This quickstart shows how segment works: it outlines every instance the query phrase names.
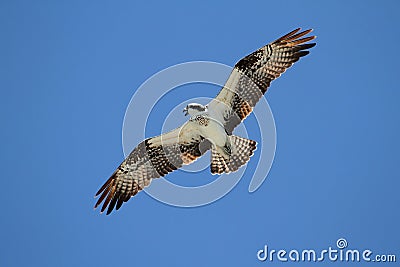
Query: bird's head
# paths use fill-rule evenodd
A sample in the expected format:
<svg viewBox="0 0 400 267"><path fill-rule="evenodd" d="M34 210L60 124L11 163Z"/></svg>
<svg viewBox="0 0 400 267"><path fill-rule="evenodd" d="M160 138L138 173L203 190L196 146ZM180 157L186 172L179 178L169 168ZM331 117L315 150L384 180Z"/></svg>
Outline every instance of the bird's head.
<svg viewBox="0 0 400 267"><path fill-rule="evenodd" d="M185 107L183 111L186 117L188 115L192 116L197 115L199 114L207 111L207 106L204 106L200 104L196 103L190 103Z"/></svg>

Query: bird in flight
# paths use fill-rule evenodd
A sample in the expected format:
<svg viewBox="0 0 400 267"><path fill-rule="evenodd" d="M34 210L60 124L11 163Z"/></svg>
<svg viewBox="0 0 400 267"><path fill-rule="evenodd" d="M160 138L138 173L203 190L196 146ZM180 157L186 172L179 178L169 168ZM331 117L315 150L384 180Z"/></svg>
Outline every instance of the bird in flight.
<svg viewBox="0 0 400 267"><path fill-rule="evenodd" d="M240 137L232 134L234 128L248 116L269 87L271 82L277 78L298 60L309 53L308 49L314 47L316 43L309 43L316 36L307 36L313 29L302 31L298 28L259 49L240 60L233 69L226 83L217 96L205 106L200 104L194 103L187 105L183 112L191 118L181 126L171 131L158 136L145 139L133 150L98 191L96 197L100 196L95 205L95 209L104 201L101 209L101 213L107 209L107 216L115 207L117 211L121 206L145 187L149 185L152 179L161 177L183 166L191 163L204 154L207 150L211 149L211 160L210 169L212 174L218 174L234 172L249 161L255 150L257 145L255 141Z"/></svg>

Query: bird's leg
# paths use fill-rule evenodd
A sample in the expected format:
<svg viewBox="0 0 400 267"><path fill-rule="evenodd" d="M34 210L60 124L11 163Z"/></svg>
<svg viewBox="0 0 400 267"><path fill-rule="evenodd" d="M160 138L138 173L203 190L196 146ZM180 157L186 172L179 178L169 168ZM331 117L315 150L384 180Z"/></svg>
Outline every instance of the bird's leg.
<svg viewBox="0 0 400 267"><path fill-rule="evenodd" d="M217 150L226 161L227 162L229 161L232 154L232 146L229 140L229 138L227 138L224 146L220 147Z"/></svg>
<svg viewBox="0 0 400 267"><path fill-rule="evenodd" d="M229 141L227 141L224 146L223 148L225 153L230 156L231 156L232 152L231 145Z"/></svg>

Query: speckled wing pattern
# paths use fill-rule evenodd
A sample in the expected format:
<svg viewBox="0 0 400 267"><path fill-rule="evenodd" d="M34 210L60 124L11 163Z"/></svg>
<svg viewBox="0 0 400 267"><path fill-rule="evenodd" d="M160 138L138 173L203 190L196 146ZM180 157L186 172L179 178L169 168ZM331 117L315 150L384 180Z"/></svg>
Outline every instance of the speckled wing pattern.
<svg viewBox="0 0 400 267"><path fill-rule="evenodd" d="M227 132L231 134L235 127L250 114L257 103L267 90L273 80L277 78L297 61L310 52L306 50L315 46L315 43L307 43L315 38L315 36L302 37L313 31L311 29L300 32L300 27L261 48L240 60L235 66L227 82L215 99L209 103L209 109L213 108L222 110L224 121L224 125Z"/></svg>
<svg viewBox="0 0 400 267"><path fill-rule="evenodd" d="M199 135L195 135L185 142L184 138L179 138L181 127L170 132L157 137L149 138L140 143L120 165L100 189L99 189L95 196L100 196L95 206L96 209L104 200L101 210L103 213L107 208L107 215L111 213L115 206L117 211L123 203L127 201L145 187L149 185L152 179L162 177L171 172L181 167L185 164L189 164L206 152L209 147L203 138ZM165 142L160 142L163 138L165 136Z"/></svg>

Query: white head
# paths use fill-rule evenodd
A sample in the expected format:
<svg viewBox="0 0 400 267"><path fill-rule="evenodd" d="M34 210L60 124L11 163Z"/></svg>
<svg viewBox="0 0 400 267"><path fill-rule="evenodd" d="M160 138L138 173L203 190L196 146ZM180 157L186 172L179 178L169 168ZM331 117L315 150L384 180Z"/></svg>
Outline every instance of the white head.
<svg viewBox="0 0 400 267"><path fill-rule="evenodd" d="M196 103L191 103L187 105L183 111L185 114L185 116L190 115L191 117L205 112L207 111L207 106L204 106L200 104Z"/></svg>

